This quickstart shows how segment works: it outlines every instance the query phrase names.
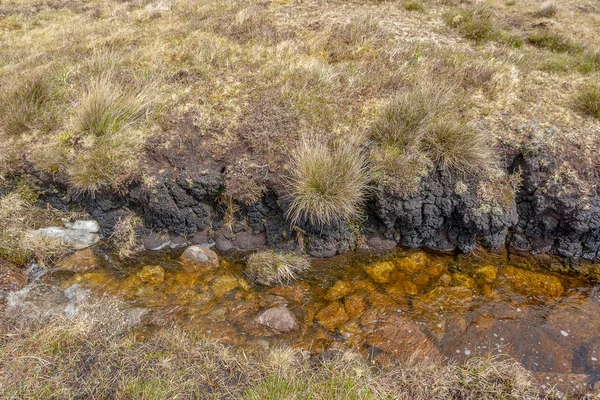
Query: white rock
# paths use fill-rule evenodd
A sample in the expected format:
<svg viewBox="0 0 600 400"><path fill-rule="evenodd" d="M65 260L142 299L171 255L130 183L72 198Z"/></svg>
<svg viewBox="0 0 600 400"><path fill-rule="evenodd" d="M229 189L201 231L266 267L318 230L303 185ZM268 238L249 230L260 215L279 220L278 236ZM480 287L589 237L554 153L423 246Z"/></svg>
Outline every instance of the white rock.
<svg viewBox="0 0 600 400"><path fill-rule="evenodd" d="M281 306L268 309L259 314L257 318L258 323L269 327L277 331L282 332L287 332L293 330L296 326L296 320L294 315L286 306Z"/></svg>

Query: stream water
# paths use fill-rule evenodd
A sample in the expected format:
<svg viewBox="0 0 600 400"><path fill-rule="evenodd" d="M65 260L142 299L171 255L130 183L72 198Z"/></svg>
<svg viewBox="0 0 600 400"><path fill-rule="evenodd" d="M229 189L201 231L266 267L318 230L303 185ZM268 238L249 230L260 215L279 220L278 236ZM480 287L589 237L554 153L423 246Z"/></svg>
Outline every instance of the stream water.
<svg viewBox="0 0 600 400"><path fill-rule="evenodd" d="M108 252L96 256L94 269L84 272L57 271L46 275L43 282L65 289L77 285L99 294L111 295L151 311L145 323L147 328L172 324L188 325L224 342L244 346L263 346L282 342L317 353L333 348L346 347L361 350L366 356L381 360L387 358L406 359L416 351L425 357L462 361L474 354L509 354L535 373L585 374L588 383L600 380L600 287L593 282L576 277L512 264L504 257L490 255L461 257L398 250L384 255L357 252L324 260L314 260L311 271L300 276L300 280L271 288L253 284L244 279L244 258L222 258L218 268L190 272L183 269L177 252L146 252L124 262ZM283 333L260 324L257 317L264 309L286 306L296 318L296 329Z"/></svg>

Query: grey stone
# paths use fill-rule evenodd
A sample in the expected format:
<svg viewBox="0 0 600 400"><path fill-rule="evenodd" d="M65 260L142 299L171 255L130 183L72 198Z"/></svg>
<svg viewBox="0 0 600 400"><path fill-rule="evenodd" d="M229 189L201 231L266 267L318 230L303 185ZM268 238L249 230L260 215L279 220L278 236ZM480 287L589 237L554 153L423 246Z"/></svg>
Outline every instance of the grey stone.
<svg viewBox="0 0 600 400"><path fill-rule="evenodd" d="M281 306L277 307L271 308L260 313L257 318L257 322L270 328L282 333L292 331L296 326L296 319L293 313L285 306Z"/></svg>
<svg viewBox="0 0 600 400"><path fill-rule="evenodd" d="M92 220L79 220L72 224L67 223L65 227L52 226L30 231L28 233L31 237L50 238L60 240L71 246L74 250L80 250L92 246L100 240L99 233L100 228L97 222Z"/></svg>
<svg viewBox="0 0 600 400"><path fill-rule="evenodd" d="M201 267L217 267L219 259L217 254L213 251L205 246L199 245L192 245L187 248L184 252L181 257L182 260L188 262L185 264L190 264L195 265Z"/></svg>

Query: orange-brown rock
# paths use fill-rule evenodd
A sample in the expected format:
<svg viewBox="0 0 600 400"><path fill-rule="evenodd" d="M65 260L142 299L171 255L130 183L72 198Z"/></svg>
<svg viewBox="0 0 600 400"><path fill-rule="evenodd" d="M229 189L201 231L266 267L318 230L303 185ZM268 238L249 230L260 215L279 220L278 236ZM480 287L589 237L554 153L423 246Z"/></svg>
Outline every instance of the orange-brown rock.
<svg viewBox="0 0 600 400"><path fill-rule="evenodd" d="M282 297L291 301L295 303L302 303L303 300L306 293L306 289L300 286L294 285L295 286L288 285L286 286L279 286L268 289L268 293Z"/></svg>
<svg viewBox="0 0 600 400"><path fill-rule="evenodd" d="M386 283L390 282L392 275L393 270L395 269L395 265L390 262L385 261L383 262L379 262L370 266L366 266L365 270L370 277L377 283Z"/></svg>
<svg viewBox="0 0 600 400"><path fill-rule="evenodd" d="M490 283L494 281L497 277L498 273L498 268L492 265L487 265L477 269L475 272L480 279L481 279L485 282Z"/></svg>
<svg viewBox="0 0 600 400"><path fill-rule="evenodd" d="M392 298L396 301L401 301L405 299L408 295L414 295L418 293L418 288L413 282L406 280L402 281L398 281L390 284L386 286L386 293Z"/></svg>
<svg viewBox="0 0 600 400"><path fill-rule="evenodd" d="M557 297L561 295L564 289L559 279L553 275L534 272L510 266L500 270L500 275L506 279L514 290L526 295L550 297Z"/></svg>
<svg viewBox="0 0 600 400"><path fill-rule="evenodd" d="M344 323L349 319L344 307L341 303L336 301L330 303L318 312L315 318L318 323L323 327L328 330L333 331Z"/></svg>
<svg viewBox="0 0 600 400"><path fill-rule="evenodd" d="M76 272L85 272L89 271L98 267L99 263L98 259L91 248L86 248L86 249L78 251L73 254L67 258L63 260L57 265L57 269L62 270L66 270Z"/></svg>
<svg viewBox="0 0 600 400"><path fill-rule="evenodd" d="M401 270L412 273L417 273L421 271L427 267L428 263L428 259L427 255L423 252L416 252L406 257L400 258L396 260L396 263Z"/></svg>
<svg viewBox="0 0 600 400"><path fill-rule="evenodd" d="M350 320L353 320L359 317L365 309L367 305L367 303L363 295L357 294L352 295L348 296L344 299L344 306L347 314Z"/></svg>
<svg viewBox="0 0 600 400"><path fill-rule="evenodd" d="M374 332L370 334L367 343L380 349L398 361L406 361L414 357L421 359L439 360L441 357L437 348L432 344L424 333L420 330L416 324L407 318L397 314L395 314L378 323Z"/></svg>
<svg viewBox="0 0 600 400"><path fill-rule="evenodd" d="M426 313L431 312L438 312L441 310L456 310L454 311L466 310L471 304L473 296L473 290L460 286L455 286L447 287L439 286L424 294L417 296L413 301L414 310Z"/></svg>
<svg viewBox="0 0 600 400"><path fill-rule="evenodd" d="M165 278L165 270L161 266L155 265L147 265L142 268L137 274L141 281L145 283L155 284L162 283Z"/></svg>
<svg viewBox="0 0 600 400"><path fill-rule="evenodd" d="M223 296L227 293L234 289L238 286L238 282L235 276L229 275L225 275L223 276L219 276L214 280L212 284L212 288L214 295L218 298Z"/></svg>
<svg viewBox="0 0 600 400"><path fill-rule="evenodd" d="M332 301L337 300L349 294L353 290L352 286L348 283L343 281L336 281L334 285L329 289L324 298L328 301Z"/></svg>
<svg viewBox="0 0 600 400"><path fill-rule="evenodd" d="M0 260L0 290L13 291L17 291L21 289L26 286L27 282L27 276L25 272L19 269L15 266L7 262Z"/></svg>
<svg viewBox="0 0 600 400"><path fill-rule="evenodd" d="M454 273L452 276L452 280L455 285L465 287L471 289L475 289L476 285L475 280L467 275L462 273Z"/></svg>

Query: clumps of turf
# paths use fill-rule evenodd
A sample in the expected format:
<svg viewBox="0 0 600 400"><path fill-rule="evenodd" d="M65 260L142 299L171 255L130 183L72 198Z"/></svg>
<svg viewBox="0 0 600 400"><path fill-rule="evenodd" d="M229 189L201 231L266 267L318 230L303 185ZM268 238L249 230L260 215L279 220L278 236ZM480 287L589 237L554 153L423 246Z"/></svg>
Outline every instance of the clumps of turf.
<svg viewBox="0 0 600 400"><path fill-rule="evenodd" d="M571 40L555 32L546 29L534 31L528 34L526 39L528 43L536 47L550 50L554 52L565 53L579 53L583 51L581 46L572 42Z"/></svg>
<svg viewBox="0 0 600 400"><path fill-rule="evenodd" d="M268 250L257 252L249 256L247 260L247 266L245 272L246 276L251 280L266 286L273 286L288 281L296 279L298 274L307 270L310 268L310 260L305 256L294 254L293 253L283 254Z"/></svg>
<svg viewBox="0 0 600 400"><path fill-rule="evenodd" d="M425 12L425 9L421 1L415 0L403 0L401 3L402 8L403 8L408 11Z"/></svg>
<svg viewBox="0 0 600 400"><path fill-rule="evenodd" d="M367 165L365 156L360 148L349 141L343 143L331 144L317 137L311 136L303 139L291 152L289 163L289 174L287 179L290 192L291 203L285 215L294 225L306 220L315 225L325 226L337 222L359 217L370 178L370 173Z"/></svg>
<svg viewBox="0 0 600 400"><path fill-rule="evenodd" d="M118 132L142 118L150 103L150 91L137 91L124 90L112 82L109 77L105 76L91 82L86 92L75 111L75 130L97 136Z"/></svg>
<svg viewBox="0 0 600 400"><path fill-rule="evenodd" d="M375 143L371 155L377 171L380 184L395 193L405 195L416 190L421 179L434 167L445 172L464 176L470 174L475 174L485 169L492 159L492 149L489 138L482 132L476 129L457 112L461 101L456 88L433 85L423 85L401 95L389 103L383 110L380 116L371 129L371 135Z"/></svg>
<svg viewBox="0 0 600 400"><path fill-rule="evenodd" d="M522 46L523 41L521 37L510 32L507 28L502 26L495 20L494 15L491 9L482 5L458 10L454 10L446 13L445 18L447 25L458 30L463 37L473 40L478 44L488 41L496 41L508 44L512 47L518 48Z"/></svg>
<svg viewBox="0 0 600 400"><path fill-rule="evenodd" d="M3 100L0 106L0 127L9 135L19 135L27 132L33 129L38 129L47 130L51 128L53 116L49 109L53 95L53 90L50 84L48 76L41 72L36 72L9 84L6 90L2 91Z"/></svg>
<svg viewBox="0 0 600 400"><path fill-rule="evenodd" d="M576 97L575 103L578 110L586 114L596 118L600 120L600 84L593 85L589 85L580 90Z"/></svg>
<svg viewBox="0 0 600 400"><path fill-rule="evenodd" d="M385 33L379 21L374 17L368 14L362 17L356 17L345 23L338 23L331 25L323 39L322 50L326 55L329 62L334 63L351 60L368 58L369 53L375 53L378 47L378 42L385 38Z"/></svg>

